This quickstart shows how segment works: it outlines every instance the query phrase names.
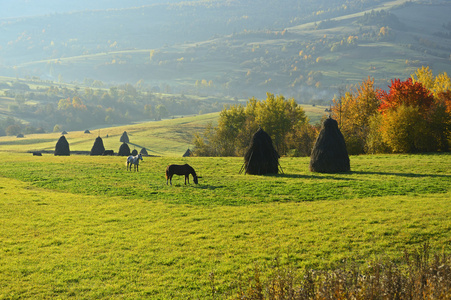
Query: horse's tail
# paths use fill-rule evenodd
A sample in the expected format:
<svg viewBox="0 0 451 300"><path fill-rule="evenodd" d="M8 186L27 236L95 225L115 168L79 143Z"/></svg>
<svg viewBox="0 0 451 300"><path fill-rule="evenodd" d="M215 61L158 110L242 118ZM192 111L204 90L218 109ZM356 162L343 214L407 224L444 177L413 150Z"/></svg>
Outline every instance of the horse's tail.
<svg viewBox="0 0 451 300"><path fill-rule="evenodd" d="M165 174L167 181L169 178L169 170L170 166L167 166L166 171L165 169Z"/></svg>
<svg viewBox="0 0 451 300"><path fill-rule="evenodd" d="M125 164L127 167L131 162L130 157L132 156L128 156L126 159Z"/></svg>

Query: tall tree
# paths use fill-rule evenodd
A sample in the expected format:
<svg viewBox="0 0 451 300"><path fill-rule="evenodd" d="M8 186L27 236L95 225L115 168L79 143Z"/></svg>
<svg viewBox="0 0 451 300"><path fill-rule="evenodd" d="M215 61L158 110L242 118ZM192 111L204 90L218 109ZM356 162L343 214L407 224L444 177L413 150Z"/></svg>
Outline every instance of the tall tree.
<svg viewBox="0 0 451 300"><path fill-rule="evenodd" d="M369 129L370 118L377 113L380 104L379 95L381 91L374 86L374 79L369 77L361 83L356 85L338 99L333 101L332 112L332 117L338 121L340 129L344 137L350 154L358 154L366 152L365 147Z"/></svg>

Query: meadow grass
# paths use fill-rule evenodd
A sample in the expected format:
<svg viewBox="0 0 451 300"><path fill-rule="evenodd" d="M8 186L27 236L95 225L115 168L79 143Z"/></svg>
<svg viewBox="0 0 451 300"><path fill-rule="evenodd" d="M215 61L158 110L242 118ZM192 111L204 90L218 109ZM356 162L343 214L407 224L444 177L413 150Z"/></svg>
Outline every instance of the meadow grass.
<svg viewBox="0 0 451 300"><path fill-rule="evenodd" d="M404 249L428 242L435 251L449 251L451 244L451 158L450 154L351 156L351 172L339 174L321 174L308 172L308 158L282 158L280 162L285 173L273 176L254 176L239 174L243 158L209 158L145 157L138 173L125 171L125 157L57 156L43 154L42 158L20 153L0 153L0 279L0 298L154 298L159 299L182 298L213 298L211 276L214 275L215 296L227 297L237 286L240 277L254 271L255 264L271 266L276 263L300 269L309 268L326 269L347 260L359 263L377 257L398 258ZM184 163L192 165L201 177L199 185L183 185L183 177L174 177L172 186L165 185L164 170L167 163Z"/></svg>

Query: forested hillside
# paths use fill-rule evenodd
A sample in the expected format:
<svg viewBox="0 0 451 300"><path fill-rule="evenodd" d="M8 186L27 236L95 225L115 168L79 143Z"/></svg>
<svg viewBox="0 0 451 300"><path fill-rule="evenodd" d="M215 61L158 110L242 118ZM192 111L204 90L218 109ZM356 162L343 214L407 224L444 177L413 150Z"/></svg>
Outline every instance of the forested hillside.
<svg viewBox="0 0 451 300"><path fill-rule="evenodd" d="M56 112L61 99L80 97L84 101L85 88L93 90L92 100L86 96L93 105L104 111L102 117L83 116L91 120L105 120L107 109L118 109L118 105L102 101L101 97L112 88L127 85L146 95L150 93L163 92L190 99L202 96L212 103L206 108L188 104L189 113L222 109L222 104L234 99L262 98L269 92L295 98L298 103L330 104L349 84L355 84L370 76L374 78L377 86L385 90L393 78L405 79L421 66L429 66L434 73L451 72L451 27L449 21L451 6L450 1L360 0L249 1L245 0L215 1L131 1L126 5L120 1L82 1L66 6L53 0L41 1L34 15L30 15L34 3L19 0L20 6L9 4L13 14L7 16L5 12L0 15L0 75L12 77L3 88L2 113L10 116L19 111L29 109L28 105L42 104L44 100L41 96L49 91L32 92L15 89L10 86L21 82L19 78L47 83L60 92L52 98L46 98L45 103ZM154 96L132 97L142 113L146 105L157 106ZM61 89L64 83L70 83L74 90L67 95ZM180 104L171 109L165 104L169 115L179 114ZM72 116L57 122L74 125ZM129 98L121 100L130 112ZM132 119L113 117L114 123ZM87 123L82 119L78 118L78 123ZM45 10L53 5L53 10Z"/></svg>

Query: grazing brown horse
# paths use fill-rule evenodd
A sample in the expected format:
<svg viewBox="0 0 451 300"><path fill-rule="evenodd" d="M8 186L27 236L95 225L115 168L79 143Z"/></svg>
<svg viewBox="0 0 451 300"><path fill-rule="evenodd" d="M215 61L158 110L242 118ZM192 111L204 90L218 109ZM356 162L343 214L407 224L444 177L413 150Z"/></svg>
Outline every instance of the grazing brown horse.
<svg viewBox="0 0 451 300"><path fill-rule="evenodd" d="M168 180L171 185L172 185L172 178L174 174L177 175L184 175L185 177L185 186L188 180L188 185L189 183L189 177L190 173L193 177L194 184L198 184L198 178L195 171L190 165L186 164L182 165L177 165L173 164L167 166L165 174L166 174L167 183L168 185Z"/></svg>

